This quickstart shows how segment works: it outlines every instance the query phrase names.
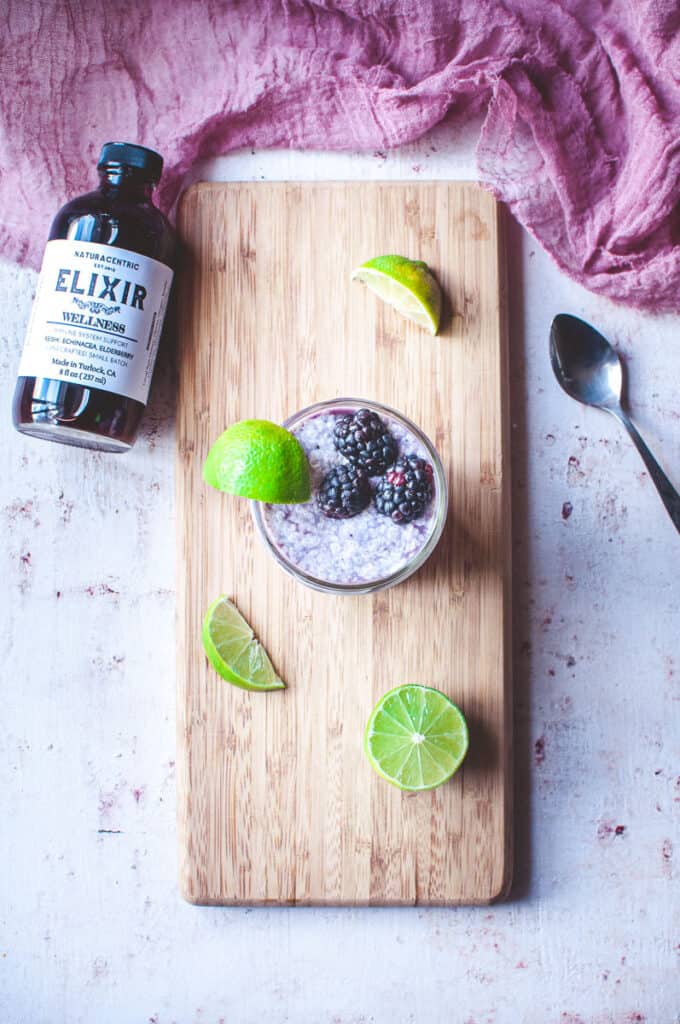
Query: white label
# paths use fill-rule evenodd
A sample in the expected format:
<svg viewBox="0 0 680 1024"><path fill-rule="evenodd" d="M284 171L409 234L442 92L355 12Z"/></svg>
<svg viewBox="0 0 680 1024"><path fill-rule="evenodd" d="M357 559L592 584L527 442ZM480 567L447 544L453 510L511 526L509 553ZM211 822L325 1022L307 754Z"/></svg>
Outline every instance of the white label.
<svg viewBox="0 0 680 1024"><path fill-rule="evenodd" d="M146 404L173 275L170 268L156 260L113 246L70 240L54 240L47 243L18 373L22 376L57 379L112 392Z"/></svg>

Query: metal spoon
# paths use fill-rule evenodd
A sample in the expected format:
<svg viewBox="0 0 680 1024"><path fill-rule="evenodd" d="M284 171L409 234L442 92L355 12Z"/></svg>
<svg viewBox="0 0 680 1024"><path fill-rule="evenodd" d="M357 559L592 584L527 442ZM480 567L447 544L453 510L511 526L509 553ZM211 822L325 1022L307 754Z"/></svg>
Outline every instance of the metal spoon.
<svg viewBox="0 0 680 1024"><path fill-rule="evenodd" d="M619 420L628 431L645 464L676 529L680 532L680 496L663 471L621 405L622 369L619 357L607 340L594 328L583 320L569 314L558 314L553 321L550 334L550 358L555 376L566 393L581 403L605 410Z"/></svg>

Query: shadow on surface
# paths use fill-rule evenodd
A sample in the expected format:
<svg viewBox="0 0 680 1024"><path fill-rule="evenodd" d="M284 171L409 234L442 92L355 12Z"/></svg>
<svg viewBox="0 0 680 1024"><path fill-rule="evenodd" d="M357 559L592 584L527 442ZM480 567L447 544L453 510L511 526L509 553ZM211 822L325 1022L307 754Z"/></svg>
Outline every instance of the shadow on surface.
<svg viewBox="0 0 680 1024"><path fill-rule="evenodd" d="M526 898L529 894L531 878L531 759L530 703L529 590L528 586L530 551L528 494L527 487L528 460L527 389L523 257L524 235L519 225L508 214L506 222L508 293L508 336L509 354L510 434L512 497L512 651L514 731L514 801L513 808L514 830L514 863L513 882L508 897L509 902Z"/></svg>

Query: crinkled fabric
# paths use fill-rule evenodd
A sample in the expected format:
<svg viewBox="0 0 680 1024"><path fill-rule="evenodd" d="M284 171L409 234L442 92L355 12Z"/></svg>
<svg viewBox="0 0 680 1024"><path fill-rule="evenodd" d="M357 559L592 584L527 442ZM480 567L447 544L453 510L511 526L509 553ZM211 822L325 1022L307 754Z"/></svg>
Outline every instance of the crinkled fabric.
<svg viewBox="0 0 680 1024"><path fill-rule="evenodd" d="M477 153L480 176L569 275L596 292L647 309L678 310L680 274L680 2L673 0L203 0L6 0L0 44L0 254L37 268L51 218L64 200L93 187L93 167L103 140L137 141L160 151L167 162L159 198L164 209L171 210L186 172L195 161L242 147L286 147L337 150L383 150L415 139L446 117L453 121L485 114Z"/></svg>

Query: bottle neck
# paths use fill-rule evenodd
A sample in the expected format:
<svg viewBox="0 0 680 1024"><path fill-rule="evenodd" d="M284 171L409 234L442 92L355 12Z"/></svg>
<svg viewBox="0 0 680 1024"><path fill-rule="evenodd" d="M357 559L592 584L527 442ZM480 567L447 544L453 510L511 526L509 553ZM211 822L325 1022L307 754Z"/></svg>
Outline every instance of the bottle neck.
<svg viewBox="0 0 680 1024"><path fill-rule="evenodd" d="M156 183L145 178L138 169L121 165L111 165L99 168L100 190L106 194L111 194L138 202L146 201L151 202L154 188Z"/></svg>

